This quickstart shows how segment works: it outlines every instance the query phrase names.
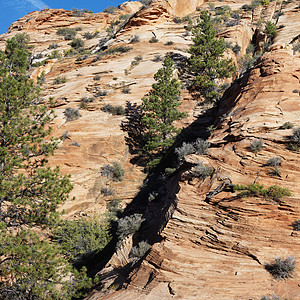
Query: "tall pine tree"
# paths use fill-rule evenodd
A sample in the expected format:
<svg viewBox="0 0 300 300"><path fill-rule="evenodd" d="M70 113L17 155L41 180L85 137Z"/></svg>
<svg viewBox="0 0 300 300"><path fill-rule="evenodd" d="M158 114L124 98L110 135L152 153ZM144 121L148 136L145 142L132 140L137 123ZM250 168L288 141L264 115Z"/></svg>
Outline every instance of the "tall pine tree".
<svg viewBox="0 0 300 300"><path fill-rule="evenodd" d="M153 76L156 81L152 86L152 88L146 96L142 98L143 103L141 107L143 114L142 123L146 130L143 137L144 141L143 152L151 156L155 154L162 153L173 144L176 135L181 131L174 126L174 122L185 117L186 113L178 111L178 106L182 103L178 100L180 93L180 83L177 79L173 78L174 64L170 57L166 56L166 57L163 63L163 67Z"/></svg>
<svg viewBox="0 0 300 300"><path fill-rule="evenodd" d="M218 39L216 38L217 30L213 27L213 22L211 18L211 14L206 11L202 11L196 27L193 29L193 39L192 37L193 44L189 50L190 55L189 64L191 72L195 75L195 79L193 83L193 88L197 91L209 102L216 101L220 96L220 92L218 88L218 79L227 78L235 71L235 67L231 59L224 59L223 57L226 46L223 38Z"/></svg>

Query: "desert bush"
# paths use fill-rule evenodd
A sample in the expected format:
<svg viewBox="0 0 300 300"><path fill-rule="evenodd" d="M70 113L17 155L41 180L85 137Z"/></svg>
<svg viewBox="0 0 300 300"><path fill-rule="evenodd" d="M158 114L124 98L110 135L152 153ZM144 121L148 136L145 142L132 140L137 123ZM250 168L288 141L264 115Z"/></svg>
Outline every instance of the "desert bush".
<svg viewBox="0 0 300 300"><path fill-rule="evenodd" d="M168 41L164 44L167 45L173 45L175 43L172 41Z"/></svg>
<svg viewBox="0 0 300 300"><path fill-rule="evenodd" d="M175 149L175 153L176 153L179 159L183 159L186 156L190 154L192 154L196 152L196 150L193 144L189 143L187 143L183 142L182 146Z"/></svg>
<svg viewBox="0 0 300 300"><path fill-rule="evenodd" d="M74 262L79 262L88 258L92 256L96 253L102 250L108 244L111 239L109 232L109 227L107 223L103 220L99 219L99 217L90 218L82 219L75 221L63 221L57 228L53 230L53 240L61 245L64 253L68 259Z"/></svg>
<svg viewBox="0 0 300 300"><path fill-rule="evenodd" d="M125 171L118 162L113 162L112 165L108 164L103 167L101 171L101 175L106 177L109 178L113 179L113 181L122 181L125 173Z"/></svg>
<svg viewBox="0 0 300 300"><path fill-rule="evenodd" d="M71 145L73 146L80 147L80 144L79 143L75 141L76 142L72 142Z"/></svg>
<svg viewBox="0 0 300 300"><path fill-rule="evenodd" d="M58 50L53 50L55 51L52 51L48 57L50 59L61 58L62 55L61 54Z"/></svg>
<svg viewBox="0 0 300 300"><path fill-rule="evenodd" d="M292 49L293 49L294 54L296 52L300 52L300 42L299 42L295 44L294 44ZM300 5L299 6L300 8Z"/></svg>
<svg viewBox="0 0 300 300"><path fill-rule="evenodd" d="M92 39L98 36L99 34L100 33L96 31L96 32L92 34L93 33L88 32L84 33L83 37L88 40L91 39Z"/></svg>
<svg viewBox="0 0 300 300"><path fill-rule="evenodd" d="M118 224L117 235L118 235L120 240L122 240L126 237L131 234L133 234L138 231L142 223L145 219L142 218L142 214L134 214L130 216L125 216L125 217L118 220Z"/></svg>
<svg viewBox="0 0 300 300"><path fill-rule="evenodd" d="M93 78L94 81L99 81L101 79L100 75L95 75Z"/></svg>
<svg viewBox="0 0 300 300"><path fill-rule="evenodd" d="M208 154L208 148L210 147L210 143L207 141L200 138L199 138L193 143L195 144L193 144L197 154L201 155L205 155Z"/></svg>
<svg viewBox="0 0 300 300"><path fill-rule="evenodd" d="M140 42L140 39L138 35L135 35L131 37L130 42L132 44L139 42Z"/></svg>
<svg viewBox="0 0 300 300"><path fill-rule="evenodd" d="M58 44L54 43L53 43L51 44L50 44L48 48L49 50L53 49L57 49L58 48Z"/></svg>
<svg viewBox="0 0 300 300"><path fill-rule="evenodd" d="M252 141L250 145L250 148L252 152L256 153L262 150L263 144L263 140L261 139L256 139Z"/></svg>
<svg viewBox="0 0 300 300"><path fill-rule="evenodd" d="M107 104L101 108L102 111L110 113L113 115L125 115L126 113L125 108L121 106L115 106L108 104Z"/></svg>
<svg viewBox="0 0 300 300"><path fill-rule="evenodd" d="M291 138L292 141L299 145L300 143L300 127L295 128L293 130L293 134Z"/></svg>
<svg viewBox="0 0 300 300"><path fill-rule="evenodd" d="M86 9L82 9L72 8L72 10L74 14L74 16L78 17L82 17L84 13L93 13L93 11Z"/></svg>
<svg viewBox="0 0 300 300"><path fill-rule="evenodd" d="M163 61L163 59L161 55L160 54L156 54L153 59L152 61L154 62L158 62Z"/></svg>
<svg viewBox="0 0 300 300"><path fill-rule="evenodd" d="M238 55L241 49L241 45L240 47L237 43L236 45L232 47L232 51L237 55Z"/></svg>
<svg viewBox="0 0 300 300"><path fill-rule="evenodd" d="M285 299L281 299L279 296L273 295L271 296L264 296L260 299L263 300L283 300Z"/></svg>
<svg viewBox="0 0 300 300"><path fill-rule="evenodd" d="M123 46L119 46L117 47L111 48L106 51L105 54L109 54L110 55L118 53L125 53L131 50L132 48L133 47Z"/></svg>
<svg viewBox="0 0 300 300"><path fill-rule="evenodd" d="M130 90L131 91L129 86L124 86L122 89L122 93L125 94L130 94Z"/></svg>
<svg viewBox="0 0 300 300"><path fill-rule="evenodd" d="M290 256L285 259L281 258L275 258L275 261L271 263L265 264L265 269L277 280L287 279L292 277L294 271L296 266L296 261L294 257Z"/></svg>
<svg viewBox="0 0 300 300"><path fill-rule="evenodd" d="M275 24L270 21L267 21L264 31L264 32L267 36L269 39L273 40L277 35L277 28Z"/></svg>
<svg viewBox="0 0 300 300"><path fill-rule="evenodd" d="M75 60L77 61L82 61L86 60L89 56L88 54L83 54L85 55L80 56Z"/></svg>
<svg viewBox="0 0 300 300"><path fill-rule="evenodd" d="M64 36L65 40L73 40L71 39L75 38L76 34L77 34L76 30L72 28L73 29L69 28L59 28L57 31L57 35L59 35Z"/></svg>
<svg viewBox="0 0 300 300"><path fill-rule="evenodd" d="M197 165L192 169L192 173L194 177L196 177L204 179L209 176L211 176L214 170L213 169L213 168L206 166L201 162L199 161Z"/></svg>
<svg viewBox="0 0 300 300"><path fill-rule="evenodd" d="M231 27L239 25L240 23L238 20L234 19L235 20L231 20L225 23L226 27Z"/></svg>
<svg viewBox="0 0 300 300"><path fill-rule="evenodd" d="M294 230L299 231L300 231L300 219L297 219L299 220L294 221L292 225Z"/></svg>
<svg viewBox="0 0 300 300"><path fill-rule="evenodd" d="M80 103L80 108L86 108L87 104L90 103L94 102L95 100L95 98L93 97L82 97Z"/></svg>
<svg viewBox="0 0 300 300"><path fill-rule="evenodd" d="M160 40L156 39L158 38L153 36L149 41L151 43L156 43Z"/></svg>
<svg viewBox="0 0 300 300"><path fill-rule="evenodd" d="M105 196L109 196L114 195L114 190L110 188L106 187L102 187L101 190L101 194L103 194Z"/></svg>
<svg viewBox="0 0 300 300"><path fill-rule="evenodd" d="M269 159L267 163L268 166L277 167L280 165L281 165L281 161L282 161L281 157L273 157Z"/></svg>
<svg viewBox="0 0 300 300"><path fill-rule="evenodd" d="M290 129L294 127L294 126L291 122L287 121L289 122L285 122L280 128L281 129Z"/></svg>
<svg viewBox="0 0 300 300"><path fill-rule="evenodd" d="M289 189L280 187L281 186L275 185L270 187L266 189L265 188L262 184L254 183L256 184L240 185L235 185L234 187L234 191L243 191L237 196L241 197L256 196L261 196L267 199L269 199L273 200L277 202L280 202L283 197L292 195Z"/></svg>
<svg viewBox="0 0 300 300"><path fill-rule="evenodd" d="M104 90L99 90L93 95L96 97L103 97L108 95L108 91Z"/></svg>
<svg viewBox="0 0 300 300"><path fill-rule="evenodd" d="M106 8L102 11L106 13L113 14L115 12L116 8L114 6L110 6Z"/></svg>
<svg viewBox="0 0 300 300"><path fill-rule="evenodd" d="M67 80L65 76L60 76L62 77L56 77L53 82L53 84L58 85L56 84L61 84L66 83Z"/></svg>
<svg viewBox="0 0 300 300"><path fill-rule="evenodd" d="M74 38L70 44L72 48L77 49L82 48L84 45L84 41L82 39L78 38L75 39Z"/></svg>
<svg viewBox="0 0 300 300"><path fill-rule="evenodd" d="M70 108L72 107L67 107L64 112L65 117L67 122L79 119L81 116L78 109Z"/></svg>
<svg viewBox="0 0 300 300"><path fill-rule="evenodd" d="M281 177L281 170L276 166L268 172L268 174L273 176L280 177Z"/></svg>
<svg viewBox="0 0 300 300"><path fill-rule="evenodd" d="M130 254L130 257L136 257L140 258L144 256L148 251L151 247L152 246L145 241L142 241L138 243L138 246L136 246L132 247Z"/></svg>

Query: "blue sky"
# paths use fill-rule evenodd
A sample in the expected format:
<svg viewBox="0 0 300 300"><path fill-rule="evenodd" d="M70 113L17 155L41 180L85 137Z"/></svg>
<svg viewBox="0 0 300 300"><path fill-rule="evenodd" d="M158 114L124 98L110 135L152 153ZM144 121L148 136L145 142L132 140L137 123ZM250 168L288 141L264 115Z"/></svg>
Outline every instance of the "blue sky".
<svg viewBox="0 0 300 300"><path fill-rule="evenodd" d="M58 1L46 0L0 0L0 34L4 33L11 24L28 13L35 10L39 10L45 8L62 8L66 9L79 8L77 9L84 8L91 10L96 13L101 11L109 6L116 6L126 1L127 0L90 0L80 1L62 0Z"/></svg>

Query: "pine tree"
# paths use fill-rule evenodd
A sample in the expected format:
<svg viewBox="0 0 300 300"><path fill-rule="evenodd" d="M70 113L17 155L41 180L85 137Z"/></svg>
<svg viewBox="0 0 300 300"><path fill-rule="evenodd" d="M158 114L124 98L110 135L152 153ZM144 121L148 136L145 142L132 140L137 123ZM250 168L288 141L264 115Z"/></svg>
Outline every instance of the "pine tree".
<svg viewBox="0 0 300 300"><path fill-rule="evenodd" d="M193 31L193 39L192 37L193 44L189 50L190 56L189 63L191 72L195 75L195 79L193 83L193 88L201 94L208 102L215 101L220 97L220 92L218 88L217 80L230 77L235 70L235 67L231 59L224 59L223 56L226 48L224 38L216 39L217 30L213 27L213 22L211 18L211 14L206 11L202 11L200 16L201 20L199 18L197 25Z"/></svg>
<svg viewBox="0 0 300 300"><path fill-rule="evenodd" d="M28 77L25 73L29 66L29 37L25 34L18 34L11 39L7 40L5 51L0 51L0 298L5 300L22 299L70 299L76 295L78 288L90 285L91 280L87 278L86 272L77 272L63 256L61 247L47 241L47 232L42 229L49 229L58 222L58 214L56 210L59 204L65 201L72 187L68 177L61 174L58 168L53 169L47 166L47 156L51 155L57 146L57 141L48 137L52 131L49 124L54 118L53 111L48 112L47 107L40 105L39 90Z"/></svg>
<svg viewBox="0 0 300 300"><path fill-rule="evenodd" d="M141 107L143 114L142 123L146 129L143 138L144 141L143 152L151 156L158 153L162 153L173 144L176 135L181 131L174 126L174 121L180 120L186 116L185 112L180 112L177 108L182 103L178 100L180 93L180 83L177 79L173 78L174 64L170 57L166 56L162 66L154 76L156 83L152 85L152 88L146 96L142 98L143 103Z"/></svg>

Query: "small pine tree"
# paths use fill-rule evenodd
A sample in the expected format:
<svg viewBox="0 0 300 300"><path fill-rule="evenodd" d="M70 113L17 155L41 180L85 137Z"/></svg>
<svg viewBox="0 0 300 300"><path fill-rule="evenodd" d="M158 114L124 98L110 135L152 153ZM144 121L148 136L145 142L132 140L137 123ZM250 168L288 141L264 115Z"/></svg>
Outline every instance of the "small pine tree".
<svg viewBox="0 0 300 300"><path fill-rule="evenodd" d="M141 107L143 114L142 123L147 129L144 134L143 138L145 143L143 148L143 152L151 156L155 153L164 152L167 148L171 146L174 141L175 137L180 131L173 125L174 121L182 119L187 115L183 112L180 112L177 108L182 103L178 100L180 93L180 83L177 79L173 78L174 64L171 58L167 56L163 62L163 66L154 76L156 83L152 85L152 88L146 96L142 98L143 103Z"/></svg>
<svg viewBox="0 0 300 300"><path fill-rule="evenodd" d="M195 79L193 83L193 88L197 91L209 102L218 100L221 94L218 89L217 80L230 77L235 70L235 67L231 59L226 59L222 58L226 48L224 38L216 39L217 30L213 27L213 22L211 18L211 14L206 11L202 11L200 16L201 20L199 18L197 25L193 31L193 39L192 37L193 44L189 50L190 56L189 63L191 72L195 75Z"/></svg>

